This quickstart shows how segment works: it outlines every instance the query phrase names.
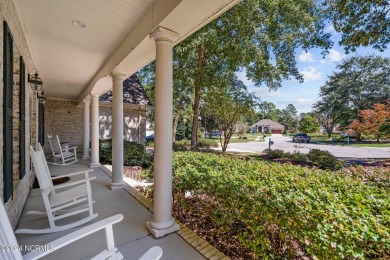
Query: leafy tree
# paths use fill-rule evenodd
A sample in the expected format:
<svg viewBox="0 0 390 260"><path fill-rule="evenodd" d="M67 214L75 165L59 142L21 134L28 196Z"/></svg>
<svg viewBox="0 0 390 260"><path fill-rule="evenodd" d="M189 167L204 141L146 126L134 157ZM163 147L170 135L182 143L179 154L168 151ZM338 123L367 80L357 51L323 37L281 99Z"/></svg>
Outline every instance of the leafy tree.
<svg viewBox="0 0 390 260"><path fill-rule="evenodd" d="M205 105L204 110L216 120L217 127L221 134L220 141L222 149L222 152L225 152L230 141L231 137L236 130L237 125L243 120L248 113L252 113L258 104L257 98L253 94L248 92L247 87L239 80L234 76L226 82L219 82L219 84L208 88L207 93L205 96Z"/></svg>
<svg viewBox="0 0 390 260"><path fill-rule="evenodd" d="M329 16L333 23L334 27L337 32L342 33L340 44L345 46L347 52L356 50L356 47L370 45L374 48L382 51L387 48L387 46L390 41L390 2L386 0L328 0L322 2Z"/></svg>
<svg viewBox="0 0 390 260"><path fill-rule="evenodd" d="M269 119L274 121L278 121L278 120L281 115L281 111L278 109L277 109L275 104L271 102L264 101L260 103L259 107L261 108L259 109L260 117L259 119Z"/></svg>
<svg viewBox="0 0 390 260"><path fill-rule="evenodd" d="M300 121L299 123L299 127L298 128L300 132L308 133L312 133L318 131L319 127L319 126L316 122L312 116L308 115L304 115Z"/></svg>
<svg viewBox="0 0 390 260"><path fill-rule="evenodd" d="M387 119L384 124L382 124L379 128L379 130L383 135L390 136L390 119Z"/></svg>
<svg viewBox="0 0 390 260"><path fill-rule="evenodd" d="M383 102L390 98L390 58L384 58L377 56L370 55L364 57L360 56L356 56L346 60L337 66L338 72L334 72L328 79L324 86L320 87L320 94L321 100L314 105L315 109L328 118L332 120L332 124L339 124L343 127L348 126L353 119L358 119L359 115L359 111L371 108L373 104Z"/></svg>
<svg viewBox="0 0 390 260"><path fill-rule="evenodd" d="M193 111L193 123L191 144L196 150L197 144L197 135L199 111L203 93L208 86L213 85L212 81L220 81L230 77L228 75L246 67L247 71L247 77L253 80L256 85L264 84L271 89L276 89L281 86L282 80L294 77L302 82L303 78L296 67L295 52L296 48L308 49L314 47L320 47L326 50L331 47L330 34L324 32L325 25L321 10L314 0L297 0L293 1L279 0L270 1L266 0L245 0L174 48L181 48L182 58L193 65L189 74L194 88Z"/></svg>
<svg viewBox="0 0 390 260"><path fill-rule="evenodd" d="M281 111L278 122L282 124L286 127L287 130L296 132L294 131L297 129L298 125L297 111L294 105L290 104L286 106L286 108Z"/></svg>
<svg viewBox="0 0 390 260"><path fill-rule="evenodd" d="M151 110L147 110L146 115L146 119L152 129L154 129L154 124L155 112L154 108L155 94L155 62L152 62L147 65L137 72L137 75L148 97L152 104Z"/></svg>
<svg viewBox="0 0 390 260"><path fill-rule="evenodd" d="M246 123L244 122L238 122L237 124L236 122L235 129L236 127L236 132L238 135L240 139L241 139L246 132L247 131L247 127L248 127Z"/></svg>
<svg viewBox="0 0 390 260"><path fill-rule="evenodd" d="M376 136L378 143L380 138L384 134L381 130L381 126L383 128L384 125L386 125L390 117L390 103L384 104L377 103L373 105L372 109L362 110L359 112L360 120L357 119L353 120L349 127L350 128L358 132L366 134L372 134Z"/></svg>

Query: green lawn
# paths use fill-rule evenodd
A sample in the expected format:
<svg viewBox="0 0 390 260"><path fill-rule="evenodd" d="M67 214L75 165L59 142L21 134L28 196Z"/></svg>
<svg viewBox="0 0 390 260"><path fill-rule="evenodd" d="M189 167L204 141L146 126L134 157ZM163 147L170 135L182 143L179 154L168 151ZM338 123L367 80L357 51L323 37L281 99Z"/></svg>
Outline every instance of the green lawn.
<svg viewBox="0 0 390 260"><path fill-rule="evenodd" d="M361 141L351 140L349 144L349 146L356 147L390 147L390 143L388 142L378 143L370 141ZM312 137L312 141L324 144L338 145L342 146L346 146L348 145L346 141L342 141L334 142L333 143L332 138L327 138L327 136L315 136L309 135ZM338 137L340 136L336 136L334 137Z"/></svg>
<svg viewBox="0 0 390 260"><path fill-rule="evenodd" d="M260 137L260 142L264 141L263 139L263 135L260 133L246 133L244 136L248 139L239 139L238 135L236 134L234 134L231 138L229 143L236 143L253 142L258 137ZM220 141L220 138L218 137L212 137L213 140ZM210 138L205 138L208 139ZM203 137L202 139L204 139Z"/></svg>

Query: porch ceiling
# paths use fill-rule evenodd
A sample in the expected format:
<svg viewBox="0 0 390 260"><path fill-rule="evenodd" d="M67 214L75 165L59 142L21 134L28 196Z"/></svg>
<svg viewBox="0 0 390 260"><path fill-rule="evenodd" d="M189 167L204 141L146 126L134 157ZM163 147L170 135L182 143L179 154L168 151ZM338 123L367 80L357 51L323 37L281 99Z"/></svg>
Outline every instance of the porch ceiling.
<svg viewBox="0 0 390 260"><path fill-rule="evenodd" d="M54 0L13 0L18 13L35 66L38 70L44 83L45 94L50 98L56 98L72 100L80 102L91 92L100 94L106 91L111 87L106 80L99 80L114 72L122 73L129 76L155 58L154 40L149 39L149 35L157 26L162 26L179 33L180 37L175 44L183 40L197 30L236 4L239 0L121 0L70 0L66 1ZM87 26L83 29L75 28L71 21L83 21Z"/></svg>

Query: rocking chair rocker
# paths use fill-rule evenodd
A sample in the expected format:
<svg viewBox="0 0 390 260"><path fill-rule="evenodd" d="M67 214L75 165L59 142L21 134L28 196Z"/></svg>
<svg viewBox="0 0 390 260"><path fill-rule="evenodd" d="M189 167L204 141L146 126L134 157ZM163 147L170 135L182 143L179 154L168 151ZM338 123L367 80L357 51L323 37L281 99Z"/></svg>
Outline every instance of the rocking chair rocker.
<svg viewBox="0 0 390 260"><path fill-rule="evenodd" d="M94 170L89 170L66 174L56 177L51 177L42 149L39 144L37 152L30 145L30 153L41 190L46 212L29 211L27 214L43 215L47 215L50 227L45 229L36 230L32 229L20 229L15 231L15 233L20 233L41 234L62 231L82 225L97 217L99 215L93 213L93 205L90 181L97 177L89 177L89 172ZM80 174L85 174L85 178L78 180L54 186L52 180L58 178L74 176ZM75 222L64 225L57 225L56 221L72 216L84 213L87 212L88 216Z"/></svg>

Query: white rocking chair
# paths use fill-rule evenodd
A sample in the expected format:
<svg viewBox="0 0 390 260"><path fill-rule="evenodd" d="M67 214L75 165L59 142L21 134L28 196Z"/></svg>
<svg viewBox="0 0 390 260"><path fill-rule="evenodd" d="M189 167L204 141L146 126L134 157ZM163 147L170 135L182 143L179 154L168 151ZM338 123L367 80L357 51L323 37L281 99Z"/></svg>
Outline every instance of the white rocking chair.
<svg viewBox="0 0 390 260"><path fill-rule="evenodd" d="M19 233L41 234L62 231L82 225L97 217L99 215L93 213L93 205L90 181L97 177L89 177L89 172L94 170L89 170L67 174L55 177L51 177L42 149L39 144L38 151L34 151L30 145L30 153L41 190L46 212L29 211L27 214L43 215L47 215L50 227L45 229L19 229L14 232ZM58 178L74 176L80 174L84 174L86 178L78 180L54 186L52 180ZM72 216L84 213L87 212L88 216L75 222L64 225L57 225L56 221Z"/></svg>
<svg viewBox="0 0 390 260"><path fill-rule="evenodd" d="M105 235L107 248L93 258L91 258L96 260L105 259L124 259L123 255L118 250L115 246L112 225L124 219L122 214L118 214L95 223L87 226L42 246L42 248L48 248L52 250L38 250L22 255L19 249L20 247L13 232L13 231L2 201L0 198L0 220L1 218L0 227L0 259L5 260L20 260L25 259L32 260L41 258L65 246L100 230L105 229ZM145 260L160 259L163 253L160 247L155 246L149 249L140 259Z"/></svg>
<svg viewBox="0 0 390 260"><path fill-rule="evenodd" d="M67 165L72 164L78 161L77 158L76 146L72 147L68 147L68 143L63 143L63 145L62 146L57 135L54 137L48 134L48 138L52 153L53 162L49 162L49 164L58 165Z"/></svg>

